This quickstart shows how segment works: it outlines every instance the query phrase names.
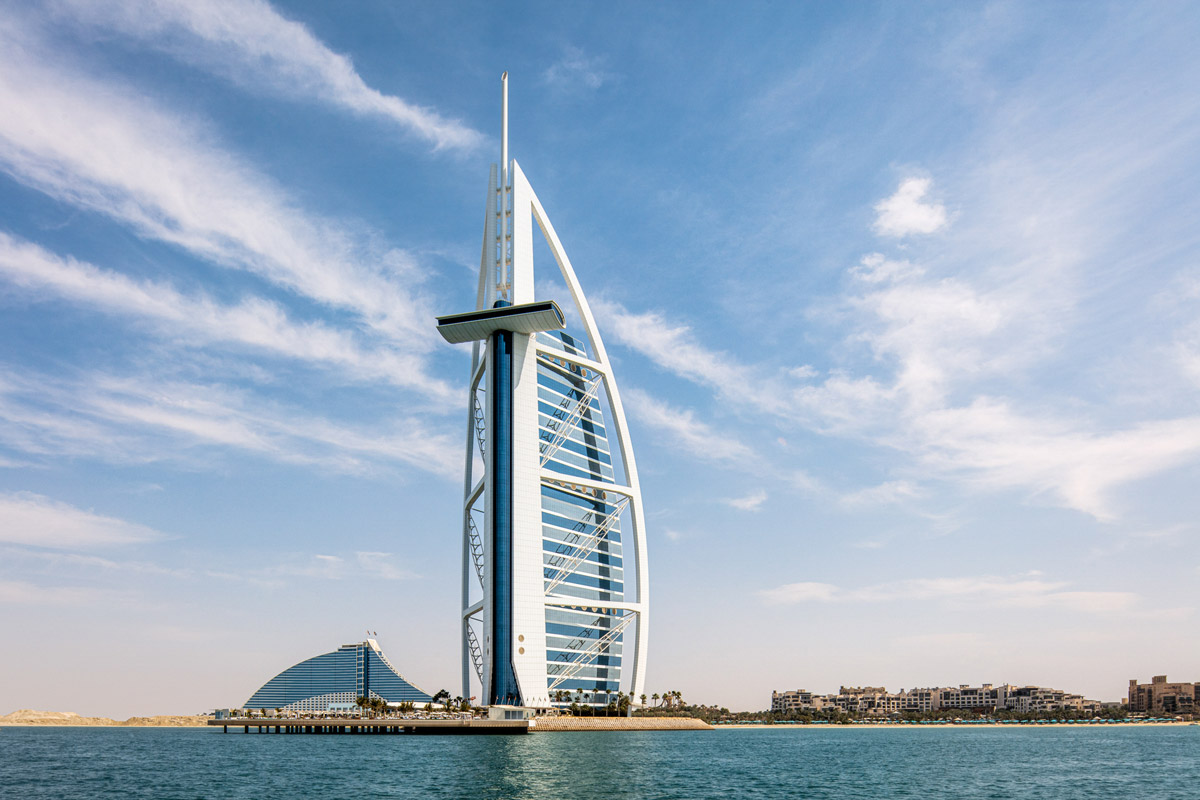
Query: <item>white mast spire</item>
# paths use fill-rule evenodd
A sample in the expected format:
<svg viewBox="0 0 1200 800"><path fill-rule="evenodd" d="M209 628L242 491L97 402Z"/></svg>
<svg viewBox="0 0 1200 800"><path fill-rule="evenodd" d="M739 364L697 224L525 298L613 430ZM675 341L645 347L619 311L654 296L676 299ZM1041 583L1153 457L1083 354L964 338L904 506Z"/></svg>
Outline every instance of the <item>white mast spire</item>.
<svg viewBox="0 0 1200 800"><path fill-rule="evenodd" d="M506 70L502 75L502 123L501 202L500 210L501 222L501 261L500 290L498 294L506 298L510 297L508 282L509 248L509 231L508 218L509 202L508 198L510 184L508 150L508 76Z"/></svg>

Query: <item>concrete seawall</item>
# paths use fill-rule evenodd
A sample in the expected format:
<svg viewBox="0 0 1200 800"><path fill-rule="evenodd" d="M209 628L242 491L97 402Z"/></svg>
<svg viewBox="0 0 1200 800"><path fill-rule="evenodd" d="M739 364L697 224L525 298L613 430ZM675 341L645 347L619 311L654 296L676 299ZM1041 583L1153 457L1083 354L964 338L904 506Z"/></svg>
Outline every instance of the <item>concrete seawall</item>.
<svg viewBox="0 0 1200 800"><path fill-rule="evenodd" d="M602 717L551 717L538 719L529 728L530 733L570 731L659 731L682 730L713 730L712 726L698 719L661 717L606 718Z"/></svg>

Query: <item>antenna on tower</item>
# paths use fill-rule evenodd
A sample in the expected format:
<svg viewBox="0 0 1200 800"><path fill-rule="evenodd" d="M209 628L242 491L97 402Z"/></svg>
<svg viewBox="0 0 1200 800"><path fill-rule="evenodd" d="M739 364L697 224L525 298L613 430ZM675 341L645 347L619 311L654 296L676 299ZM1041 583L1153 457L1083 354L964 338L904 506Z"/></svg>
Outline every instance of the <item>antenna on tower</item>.
<svg viewBox="0 0 1200 800"><path fill-rule="evenodd" d="M502 150L501 173L501 204L500 208L501 224L501 259L500 294L507 299L510 295L508 287L509 239L508 210L510 205L508 200L510 179L509 174L508 145L508 75L506 70L502 75L502 135L501 140Z"/></svg>
<svg viewBox="0 0 1200 800"><path fill-rule="evenodd" d="M502 169L507 184L508 162L508 75L506 70L502 75Z"/></svg>

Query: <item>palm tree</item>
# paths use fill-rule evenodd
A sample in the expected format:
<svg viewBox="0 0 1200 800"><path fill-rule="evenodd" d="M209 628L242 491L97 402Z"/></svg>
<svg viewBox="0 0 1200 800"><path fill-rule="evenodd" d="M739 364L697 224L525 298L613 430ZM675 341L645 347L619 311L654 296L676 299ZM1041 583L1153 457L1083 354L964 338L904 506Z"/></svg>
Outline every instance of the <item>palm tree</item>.
<svg viewBox="0 0 1200 800"><path fill-rule="evenodd" d="M660 695L656 692L651 695L651 698L655 703L657 705L660 698Z"/></svg>

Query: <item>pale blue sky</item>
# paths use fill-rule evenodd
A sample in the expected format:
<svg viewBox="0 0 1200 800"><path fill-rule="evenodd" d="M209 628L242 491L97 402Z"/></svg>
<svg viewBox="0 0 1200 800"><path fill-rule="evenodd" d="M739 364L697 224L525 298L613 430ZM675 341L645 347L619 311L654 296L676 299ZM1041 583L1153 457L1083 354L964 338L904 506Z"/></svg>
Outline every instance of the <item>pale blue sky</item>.
<svg viewBox="0 0 1200 800"><path fill-rule="evenodd" d="M467 353L436 338L432 317L473 303L488 167L499 158L499 73L511 72L511 148L550 214L598 315L628 406L648 515L652 594L649 688L742 709L766 707L772 689L1016 682L1049 685L1116 700L1130 677L1200 679L1196 586L1200 583L1200 100L1200 9L1190 3L796 4L419 4L56 0L0 6L0 636L0 713L27 706L113 715L186 712L239 703L277 670L375 630L394 663L425 690L457 689L458 507Z"/></svg>

